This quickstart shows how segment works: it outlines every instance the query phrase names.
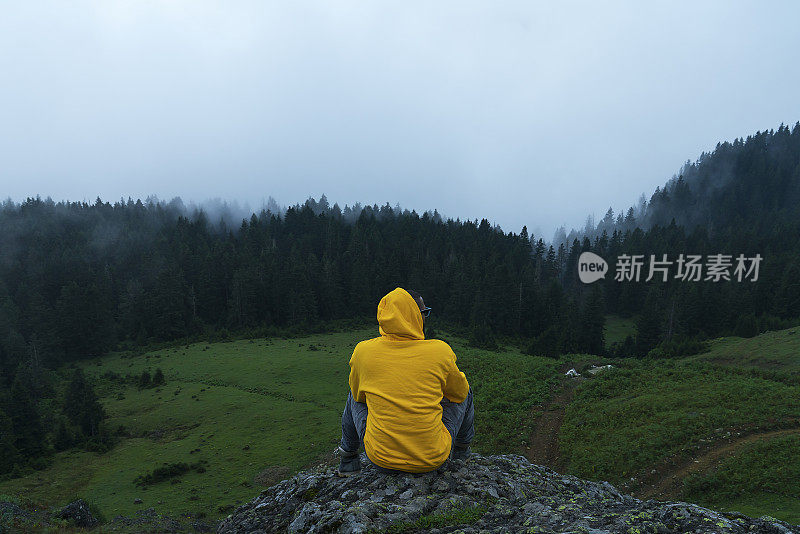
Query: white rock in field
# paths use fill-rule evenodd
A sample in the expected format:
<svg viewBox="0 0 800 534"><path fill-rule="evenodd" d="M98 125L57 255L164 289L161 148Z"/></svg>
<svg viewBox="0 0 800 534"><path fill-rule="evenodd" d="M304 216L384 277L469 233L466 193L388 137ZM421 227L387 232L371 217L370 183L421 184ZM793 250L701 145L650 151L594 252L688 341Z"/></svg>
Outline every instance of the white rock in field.
<svg viewBox="0 0 800 534"><path fill-rule="evenodd" d="M593 375L598 373L607 369L612 369L613 365L608 364L608 365L599 366L595 366L593 365L588 371L589 373L594 374Z"/></svg>

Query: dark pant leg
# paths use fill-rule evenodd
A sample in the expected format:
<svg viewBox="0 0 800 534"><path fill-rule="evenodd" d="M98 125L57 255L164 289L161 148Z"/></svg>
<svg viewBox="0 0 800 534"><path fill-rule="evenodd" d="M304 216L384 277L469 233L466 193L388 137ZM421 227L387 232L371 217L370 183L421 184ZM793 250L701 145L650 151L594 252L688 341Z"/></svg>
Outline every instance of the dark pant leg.
<svg viewBox="0 0 800 534"><path fill-rule="evenodd" d="M366 403L356 402L353 398L349 391L348 396L342 416L342 438L339 446L346 452L357 452L363 443L363 439L366 427L366 421L368 412Z"/></svg>
<svg viewBox="0 0 800 534"><path fill-rule="evenodd" d="M347 452L357 452L363 444L363 440L366 428L366 423L368 412L367 404L358 402L353 399L352 393L348 393L348 398L346 402L342 417L342 438L340 444L341 449ZM374 466L377 471L387 474L409 474L402 471L384 468L377 465L367 456L367 460Z"/></svg>
<svg viewBox="0 0 800 534"><path fill-rule="evenodd" d="M474 426L474 408L472 391L470 386L467 396L463 402L459 403L454 403L445 397L441 402L443 411L442 418L443 423L450 433L454 444L466 446L471 443L475 433Z"/></svg>

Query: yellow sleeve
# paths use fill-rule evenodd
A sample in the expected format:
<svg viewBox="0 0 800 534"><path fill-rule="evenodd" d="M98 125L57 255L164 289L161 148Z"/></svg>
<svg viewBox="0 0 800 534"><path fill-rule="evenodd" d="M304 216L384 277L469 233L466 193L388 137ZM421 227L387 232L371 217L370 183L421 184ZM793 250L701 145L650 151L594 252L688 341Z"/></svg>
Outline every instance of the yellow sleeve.
<svg viewBox="0 0 800 534"><path fill-rule="evenodd" d="M366 403L365 393L360 388L360 365L359 360L357 357L357 346L349 362L350 367L349 382L350 390L355 401Z"/></svg>
<svg viewBox="0 0 800 534"><path fill-rule="evenodd" d="M463 402L466 398L470 387L468 382L464 373L460 371L456 364L456 355L451 351L451 359L449 363L447 375L443 393L446 398L452 402L459 403Z"/></svg>

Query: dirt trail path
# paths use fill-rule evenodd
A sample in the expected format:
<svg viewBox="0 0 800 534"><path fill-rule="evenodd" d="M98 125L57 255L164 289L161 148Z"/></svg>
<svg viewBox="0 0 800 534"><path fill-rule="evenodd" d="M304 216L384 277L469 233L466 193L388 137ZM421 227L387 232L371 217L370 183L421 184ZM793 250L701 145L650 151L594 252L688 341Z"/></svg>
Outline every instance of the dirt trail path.
<svg viewBox="0 0 800 534"><path fill-rule="evenodd" d="M565 378L554 397L545 404L543 413L537 419L529 439L530 446L525 455L532 463L549 467L555 470L560 470L563 466L559 448L559 435L566 407L573 398L575 388L584 378Z"/></svg>
<svg viewBox="0 0 800 534"><path fill-rule="evenodd" d="M721 443L717 443L690 459L681 461L673 465L666 463L656 469L656 473L649 473L647 477L633 493L637 498L644 499L671 500L680 498L683 480L691 474L706 472L714 468L725 459L736 456L736 451L746 444L765 439L792 434L800 433L800 426L797 427L754 433L735 438Z"/></svg>

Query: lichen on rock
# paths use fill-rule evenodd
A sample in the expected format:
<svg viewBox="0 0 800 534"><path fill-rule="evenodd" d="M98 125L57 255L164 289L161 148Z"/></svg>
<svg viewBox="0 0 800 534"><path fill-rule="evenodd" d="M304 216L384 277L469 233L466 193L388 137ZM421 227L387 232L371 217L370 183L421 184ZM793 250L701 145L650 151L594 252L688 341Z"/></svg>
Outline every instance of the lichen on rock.
<svg viewBox="0 0 800 534"><path fill-rule="evenodd" d="M636 533L800 533L800 527L766 516L756 519L737 513L718 512L685 502L642 501L620 492L608 482L593 482L561 474L516 455L483 456L474 453L467 461L449 461L435 471L419 475L389 475L380 473L363 457L361 474L347 478L337 477L335 467L324 466L300 473L269 488L247 504L241 506L220 523L218 532L226 534L283 532L392 533L407 532L462 533L505 532L548 533L567 532L597 534Z"/></svg>

